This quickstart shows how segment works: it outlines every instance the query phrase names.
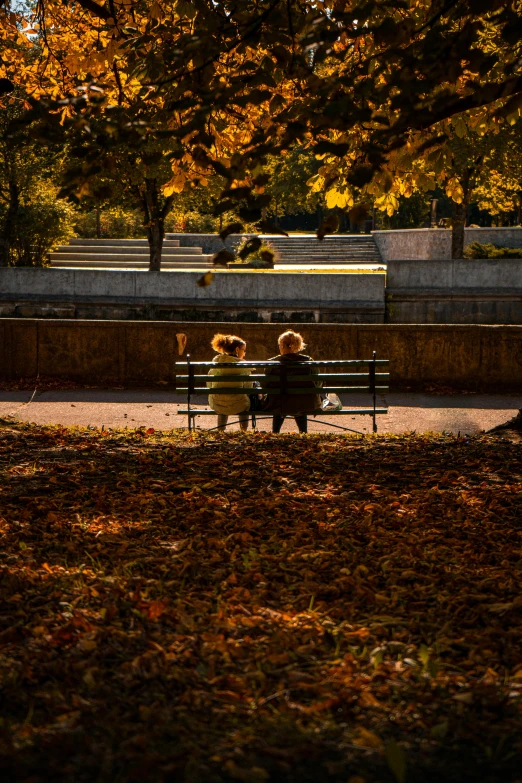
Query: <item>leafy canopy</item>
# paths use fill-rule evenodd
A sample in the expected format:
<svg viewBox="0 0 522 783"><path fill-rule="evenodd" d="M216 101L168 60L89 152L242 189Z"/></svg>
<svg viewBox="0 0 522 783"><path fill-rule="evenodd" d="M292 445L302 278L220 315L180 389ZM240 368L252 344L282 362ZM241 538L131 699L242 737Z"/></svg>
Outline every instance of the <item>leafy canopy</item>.
<svg viewBox="0 0 522 783"><path fill-rule="evenodd" d="M331 160L345 167L344 186L327 196L327 206L350 206L349 187L363 187L372 182L388 211L396 199L386 167L394 154L406 148L412 134L423 134L452 117L493 105L508 115L518 112L521 101L520 3L500 0L400 0L392 3L379 0L244 0L240 3L209 0L108 0L100 5L92 0L43 0L25 16L2 11L3 46L14 58L4 57L0 76L23 84L41 121L43 135L51 136L63 129L81 136L96 152L84 162L86 179L99 164L96 159L112 139L138 144L145 133L169 140L168 160L173 173L165 188L166 196L215 173L227 179L218 211L236 207L242 220L258 219L272 197L265 191L267 158L299 143L324 156L326 169L316 184L328 191L336 178L327 169ZM104 119L93 132L92 124L95 117Z"/></svg>

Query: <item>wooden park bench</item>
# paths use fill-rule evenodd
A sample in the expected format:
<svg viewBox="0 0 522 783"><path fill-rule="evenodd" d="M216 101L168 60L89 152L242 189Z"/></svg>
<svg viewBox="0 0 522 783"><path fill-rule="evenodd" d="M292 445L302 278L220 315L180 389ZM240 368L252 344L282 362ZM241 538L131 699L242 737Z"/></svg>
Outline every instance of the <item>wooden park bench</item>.
<svg viewBox="0 0 522 783"><path fill-rule="evenodd" d="M306 414L326 425L353 432L358 431L314 417L319 416L341 416L370 415L373 419L373 432L377 432L376 415L388 413L387 407L377 407L377 394L389 391L389 360L377 359L374 351L372 359L360 360L330 360L301 362L292 364L273 361L241 361L241 368L251 368L252 374L248 376L242 375L209 376L209 369L238 368L238 363L192 362L188 354L186 362L176 362L176 391L187 394L187 406L177 412L188 416L188 430L194 429L196 416L209 415L218 416L212 409L192 407L191 400L194 395L205 394L252 394L281 395L324 394L331 392L341 395L352 393L368 393L372 403L364 408L346 407L338 411L319 410ZM272 418L274 412L251 411L254 430L258 419ZM308 374L289 374L288 370L301 370L305 368L315 368ZM269 367L277 368L277 373L266 376L264 370ZM247 381L256 382L251 390L241 385ZM207 382L219 382L219 387L208 388ZM237 418L226 425L237 423ZM278 377L281 383L275 387ZM305 387L302 382L309 382Z"/></svg>

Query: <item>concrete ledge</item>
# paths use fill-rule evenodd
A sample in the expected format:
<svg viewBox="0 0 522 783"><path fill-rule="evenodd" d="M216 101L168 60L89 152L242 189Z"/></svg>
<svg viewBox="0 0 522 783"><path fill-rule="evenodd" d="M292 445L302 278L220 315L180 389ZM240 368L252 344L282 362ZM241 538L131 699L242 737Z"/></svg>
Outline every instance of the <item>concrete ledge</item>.
<svg viewBox="0 0 522 783"><path fill-rule="evenodd" d="M216 332L231 329L228 324L220 322L198 323L170 323L119 321L84 321L0 319L0 377L7 379L41 376L68 378L83 382L149 385L160 381L175 382L174 362L178 361L176 333L183 332L188 337L187 349L195 360L211 358L210 340ZM375 349L380 358L389 358L392 388L417 387L427 382L443 383L460 389L493 392L522 391L522 326L445 325L319 324L296 324L291 325L301 332L313 358L368 358ZM289 324L236 324L233 329L247 341L249 358L267 359L277 351L277 337Z"/></svg>
<svg viewBox="0 0 522 783"><path fill-rule="evenodd" d="M210 307L217 312L231 310L237 314L254 313L246 318L239 315L239 320L258 320L256 312L284 311L288 313L311 310L320 314L332 310L344 311L346 321L383 322L385 277L382 273L344 273L328 272L319 274L286 272L216 271L212 285L205 287L197 286L202 271L168 271L154 273L138 270L89 270L0 268L0 304L4 310L3 314L38 317L52 315L48 308L59 307L74 311L72 317L106 317L107 313L97 313L96 305L110 306L123 312L121 317L162 318L158 311L164 311L166 320L184 320L187 316L178 314L180 310L190 311L189 318L197 321L196 309ZM31 310L32 306L47 308L47 311ZM16 307L13 313L9 308L13 302ZM320 316L311 320L321 320Z"/></svg>
<svg viewBox="0 0 522 783"><path fill-rule="evenodd" d="M451 257L451 229L427 229L379 230L371 232L380 252L383 262L394 260L414 259L421 260L427 259L436 260L443 260ZM510 228L465 228L465 246L476 241L482 243L491 243L498 246L511 247L522 247L522 227Z"/></svg>
<svg viewBox="0 0 522 783"><path fill-rule="evenodd" d="M137 270L124 271L114 270L91 270L0 268L0 295L4 298L11 295L20 296L68 297L72 299L87 297L116 300L208 301L233 300L239 302L277 303L298 301L316 304L333 301L351 303L356 306L359 301L379 302L383 300L385 275L380 273L344 273L328 272L319 274L286 272L216 271L213 283L203 288L196 285L202 274L198 271L177 271L152 272Z"/></svg>
<svg viewBox="0 0 522 783"><path fill-rule="evenodd" d="M387 263L387 292L392 292L397 289L414 289L418 291L448 289L455 291L466 289L480 290L490 292L505 290L522 292L522 259L464 259L454 260L448 259L440 260L396 259Z"/></svg>
<svg viewBox="0 0 522 783"><path fill-rule="evenodd" d="M478 260L465 259L461 260L396 260L388 262L386 295L387 303L386 321L392 323L449 323L522 324L522 260L512 259Z"/></svg>

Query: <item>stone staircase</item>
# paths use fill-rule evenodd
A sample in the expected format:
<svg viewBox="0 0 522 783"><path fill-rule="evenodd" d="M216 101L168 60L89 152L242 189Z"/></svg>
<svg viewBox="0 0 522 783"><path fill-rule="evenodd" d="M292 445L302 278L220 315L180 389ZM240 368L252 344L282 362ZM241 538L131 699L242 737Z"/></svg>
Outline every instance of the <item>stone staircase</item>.
<svg viewBox="0 0 522 783"><path fill-rule="evenodd" d="M320 242L314 235L266 236L260 235L262 239L277 251L279 258L276 264L313 264L333 266L337 264L358 263L381 264L381 257L372 235L336 235L327 237Z"/></svg>
<svg viewBox="0 0 522 783"><path fill-rule="evenodd" d="M369 235L337 235L326 238L320 243L314 235L293 235L289 237L270 235L260 235L263 241L273 247L278 256L276 267L288 265L308 265L332 267L350 264L382 264L381 258L373 237ZM67 246L61 246L50 254L51 266L64 268L135 269L149 269L149 247L146 239L87 239L73 238ZM206 269L212 267L213 254L203 253L201 247L181 247L179 239L165 238L163 246L162 269Z"/></svg>
<svg viewBox="0 0 522 783"><path fill-rule="evenodd" d="M148 269L149 263L149 247L146 239L87 239L73 238L67 246L61 246L55 251L50 254L51 267L115 269L122 268L129 269ZM162 269L189 269L210 268L212 256L203 254L201 247L180 247L180 241L165 239L163 244L162 261Z"/></svg>

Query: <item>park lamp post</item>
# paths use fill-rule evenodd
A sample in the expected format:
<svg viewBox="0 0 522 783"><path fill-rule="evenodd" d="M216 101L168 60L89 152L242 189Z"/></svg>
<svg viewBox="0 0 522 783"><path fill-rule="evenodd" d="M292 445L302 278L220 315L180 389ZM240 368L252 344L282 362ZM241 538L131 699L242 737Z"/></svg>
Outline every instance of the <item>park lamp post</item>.
<svg viewBox="0 0 522 783"><path fill-rule="evenodd" d="M432 199L431 202L431 210L430 227L434 229L437 225L437 209L438 199Z"/></svg>

